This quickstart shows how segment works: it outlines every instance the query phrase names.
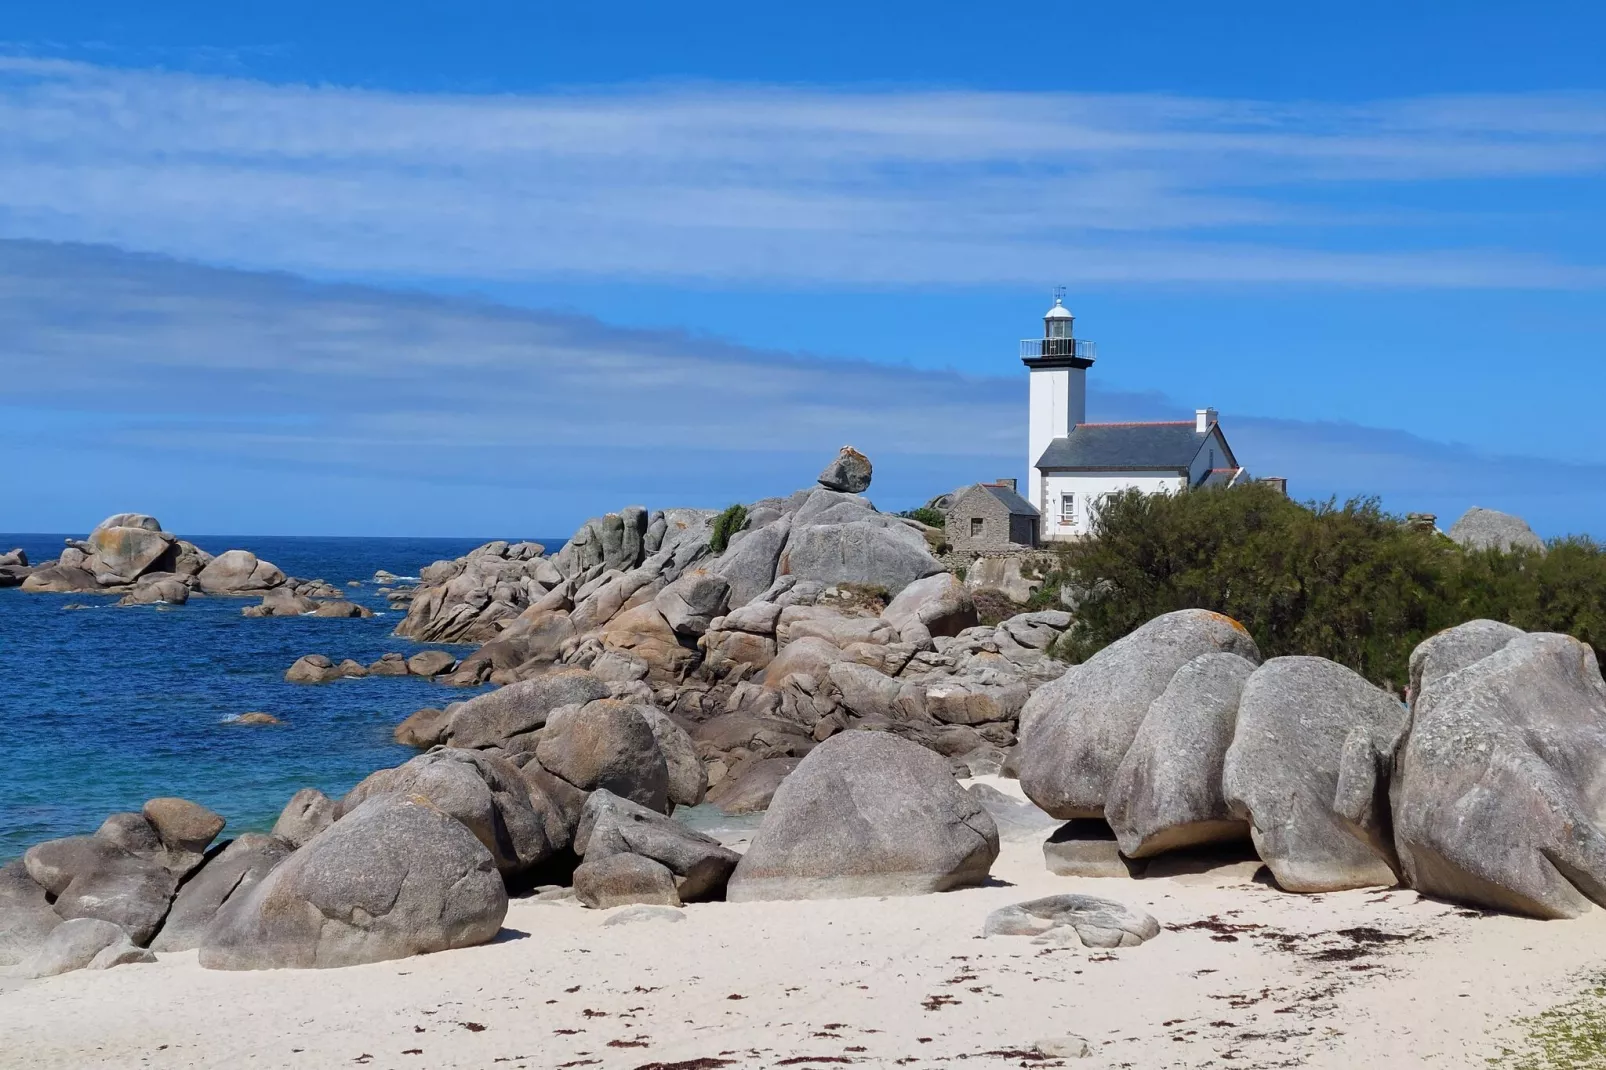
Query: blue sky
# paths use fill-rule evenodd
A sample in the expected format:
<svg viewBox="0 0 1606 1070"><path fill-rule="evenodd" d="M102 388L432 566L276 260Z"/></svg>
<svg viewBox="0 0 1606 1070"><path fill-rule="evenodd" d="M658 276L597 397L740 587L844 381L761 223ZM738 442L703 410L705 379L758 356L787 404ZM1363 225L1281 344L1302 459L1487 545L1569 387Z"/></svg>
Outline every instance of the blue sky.
<svg viewBox="0 0 1606 1070"><path fill-rule="evenodd" d="M1544 534L1606 530L1606 444L1596 432L1606 320L1606 104L1598 4L1382 4L1086 5L739 5L321 4L32 4L0 25L0 440L19 482L0 502L0 530L81 530L115 509L156 510L171 529L223 533L553 534L626 503L715 505L803 485L844 440L873 451L880 503L903 508L956 484L1024 470L1024 376L1014 356L1058 283L1068 286L1080 333L1098 341L1093 418L1162 418L1216 405L1243 460L1306 497L1380 492L1389 508L1454 514L1474 503L1522 511Z"/></svg>

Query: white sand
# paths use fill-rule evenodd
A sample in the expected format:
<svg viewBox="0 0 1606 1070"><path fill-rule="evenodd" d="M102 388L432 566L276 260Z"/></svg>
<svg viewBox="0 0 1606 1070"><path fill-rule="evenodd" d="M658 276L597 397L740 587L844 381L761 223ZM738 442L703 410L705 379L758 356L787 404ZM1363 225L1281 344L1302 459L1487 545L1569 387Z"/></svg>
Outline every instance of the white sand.
<svg viewBox="0 0 1606 1070"><path fill-rule="evenodd" d="M916 898L688 906L681 922L651 921L602 927L609 914L567 904L514 903L505 924L515 937L481 948L343 970L224 973L200 970L193 952L100 973L81 972L0 991L0 1067L327 1067L624 1068L718 1057L732 1066L1018 1066L1023 1060L1004 1053L1071 1032L1092 1041L1094 1054L1062 1065L1091 1067L1470 1067L1494 1051L1512 1019L1566 998L1581 975L1606 964L1606 911L1565 923L1476 915L1402 891L1293 896L1251 881L1247 865L1194 875L1112 880L1060 878L1045 871L1036 839L1008 843L994 870L997 886ZM1142 947L1107 952L1034 946L1027 937L979 938L985 914L1001 905L1067 890L1105 896L1147 909L1169 927L1211 919L1265 927L1235 933L1172 927ZM1336 934L1358 926L1411 937L1378 946Z"/></svg>

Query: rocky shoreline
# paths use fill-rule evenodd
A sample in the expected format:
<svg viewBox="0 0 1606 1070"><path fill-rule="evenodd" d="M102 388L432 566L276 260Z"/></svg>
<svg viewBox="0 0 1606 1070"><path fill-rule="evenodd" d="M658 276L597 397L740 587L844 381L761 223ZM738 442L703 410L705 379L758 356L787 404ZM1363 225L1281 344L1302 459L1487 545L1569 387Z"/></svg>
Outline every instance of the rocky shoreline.
<svg viewBox="0 0 1606 1070"><path fill-rule="evenodd" d="M271 833L217 842L225 819L190 801L161 798L108 818L94 834L41 842L0 870L0 965L29 978L122 966L193 949L202 968L244 970L354 966L485 944L504 932L510 904L575 902L592 909L919 895L985 885L1012 835L1041 839L1044 871L1121 895L1132 879L1179 858L1209 870L1252 858L1284 893L1312 895L1401 886L1450 902L1536 918L1571 918L1606 899L1606 840L1591 799L1606 741L1606 684L1587 645L1474 620L1426 640L1412 656L1409 705L1334 662L1301 656L1265 659L1239 623L1199 609L1164 614L1075 667L1052 656L1073 618L1067 610L1025 611L983 624L970 588L941 566L922 525L878 512L865 498L870 462L846 450L810 489L731 512L628 509L587 522L555 556L537 544L496 542L424 569L396 635L475 649L386 656L368 665L309 654L285 678L314 685L353 675L407 675L496 689L408 716L394 734L423 754L369 776L338 800L309 787L289 801ZM210 558L139 514L120 514L21 582L26 591L92 588L107 593L263 595L262 614L321 612L316 598L244 550ZM1125 948L1164 936L1167 919L1100 896L1054 894L1003 906L973 924L978 935L1026 935L1045 947ZM743 851L687 826L672 815L704 803L764 817ZM1026 803L976 781L1015 776Z"/></svg>

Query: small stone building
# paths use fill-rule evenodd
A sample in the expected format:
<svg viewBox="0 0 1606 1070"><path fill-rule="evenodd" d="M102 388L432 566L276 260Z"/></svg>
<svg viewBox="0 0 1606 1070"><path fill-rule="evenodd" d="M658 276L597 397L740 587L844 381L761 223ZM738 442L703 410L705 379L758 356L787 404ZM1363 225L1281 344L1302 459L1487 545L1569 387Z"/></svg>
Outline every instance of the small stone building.
<svg viewBox="0 0 1606 1070"><path fill-rule="evenodd" d="M1003 551L1036 548L1039 537L1039 511L1017 493L1015 479L1001 479L991 483L975 484L954 492L945 513L945 540L955 552L974 552Z"/></svg>

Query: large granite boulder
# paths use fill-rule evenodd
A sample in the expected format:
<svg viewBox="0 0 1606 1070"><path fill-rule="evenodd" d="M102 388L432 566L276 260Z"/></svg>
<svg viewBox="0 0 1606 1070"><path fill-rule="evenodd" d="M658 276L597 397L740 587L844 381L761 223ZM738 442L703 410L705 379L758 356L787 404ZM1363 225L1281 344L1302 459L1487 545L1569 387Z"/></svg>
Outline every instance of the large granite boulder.
<svg viewBox="0 0 1606 1070"><path fill-rule="evenodd" d="M273 827L271 835L295 847L302 846L330 825L335 819L338 803L316 788L302 788L289 800Z"/></svg>
<svg viewBox="0 0 1606 1070"><path fill-rule="evenodd" d="M654 598L654 604L667 623L677 635L694 638L707 632L711 619L722 615L728 606L731 584L726 578L702 568L689 571L665 587Z"/></svg>
<svg viewBox="0 0 1606 1070"><path fill-rule="evenodd" d="M1500 649L1454 673L1425 684L1414 705L1410 730L1397 755L1391 788L1394 841L1405 880L1422 893L1542 918L1570 918L1606 901L1606 827L1601 802L1606 776L1606 690L1593 649L1567 635L1535 634L1512 638Z"/></svg>
<svg viewBox="0 0 1606 1070"><path fill-rule="evenodd" d="M1426 685L1476 662L1502 648L1512 640L1526 634L1520 629L1497 621L1477 619L1443 630L1414 647L1409 659L1410 697L1413 701Z"/></svg>
<svg viewBox="0 0 1606 1070"><path fill-rule="evenodd" d="M21 859L0 866L0 967L16 965L34 954L53 930L62 923L62 919L51 907L44 888L29 875Z"/></svg>
<svg viewBox="0 0 1606 1070"><path fill-rule="evenodd" d="M858 494L866 491L872 482L873 468L869 458L851 446L843 446L836 458L820 473L817 482L828 490Z"/></svg>
<svg viewBox="0 0 1606 1070"><path fill-rule="evenodd" d="M790 536L792 525L791 514L785 514L761 526L753 526L739 534L711 569L729 582L728 603L733 608L745 606L766 593L775 582L780 558Z"/></svg>
<svg viewBox="0 0 1606 1070"><path fill-rule="evenodd" d="M568 706L556 711L548 721L536 750L537 759L544 768L582 791L606 790L663 814L668 808L668 765L648 719L635 704L602 698L580 707Z"/></svg>
<svg viewBox="0 0 1606 1070"><path fill-rule="evenodd" d="M315 968L354 965L483 944L495 936L507 911L507 893L491 854L464 825L424 800L386 795L371 799L313 838L246 892L229 899L207 931L200 948L200 965L215 969Z"/></svg>
<svg viewBox="0 0 1606 1070"><path fill-rule="evenodd" d="M618 854L640 855L661 864L673 874L679 899L689 901L712 897L723 891L740 857L714 839L675 820L618 797L603 789L592 793L584 806L573 848L590 863Z"/></svg>
<svg viewBox="0 0 1606 1070"><path fill-rule="evenodd" d="M394 768L377 771L355 786L338 804L337 819L356 810L369 799L385 795L407 798L424 798L468 828L494 857L498 870L507 876L522 873L550 857L556 850L547 837L544 819L533 808L526 784L517 767L491 753L469 750L438 748Z"/></svg>
<svg viewBox="0 0 1606 1070"><path fill-rule="evenodd" d="M999 850L998 828L984 807L957 785L946 760L918 745L884 733L848 732L836 735L817 746L777 788L760 829L729 882L727 894L732 901L922 894L977 884L985 880Z"/></svg>
<svg viewBox="0 0 1606 1070"><path fill-rule="evenodd" d="M170 869L175 858L198 861L227 823L222 816L193 801L174 797L162 797L149 800L142 806L141 814L154 830L169 854Z"/></svg>
<svg viewBox="0 0 1606 1070"><path fill-rule="evenodd" d="M232 841L210 860L182 886L159 932L149 947L157 952L177 952L199 947L206 930L225 903L234 896L248 891L294 850L294 845L270 836L247 834Z"/></svg>
<svg viewBox="0 0 1606 1070"><path fill-rule="evenodd" d="M35 845L24 854L23 862L31 878L54 897L54 911L64 919L95 918L118 925L139 945L148 942L166 915L179 881L174 872L150 858L136 856L115 843L93 836L80 836L48 841Z"/></svg>
<svg viewBox="0 0 1606 1070"><path fill-rule="evenodd" d="M634 709L647 721L665 761L668 778L667 795L672 810L672 806L694 806L702 802L708 787L707 771L697 752L696 745L686 730L669 715L654 706L639 704Z"/></svg>
<svg viewBox="0 0 1606 1070"><path fill-rule="evenodd" d="M57 564L44 566L34 569L25 576L20 584L22 591L34 593L65 593L92 592L100 590L101 586L93 574L81 567Z"/></svg>
<svg viewBox="0 0 1606 1070"><path fill-rule="evenodd" d="M1520 517L1480 507L1474 506L1461 516L1447 533L1450 538L1465 548L1475 550L1492 549L1507 552L1517 549L1544 551L1544 543Z"/></svg>
<svg viewBox="0 0 1606 1070"><path fill-rule="evenodd" d="M845 522L802 523L801 512L794 516L792 530L777 569L802 581L814 581L830 585L850 583L882 588L894 596L916 580L944 571L941 564L931 555L924 536L908 526L867 509L844 513L856 518Z"/></svg>
<svg viewBox="0 0 1606 1070"><path fill-rule="evenodd" d="M456 747L474 748L501 745L518 736L530 733L544 726L553 711L562 707L582 704L609 697L607 684L585 670L570 669L545 674L478 695L452 710L440 741Z"/></svg>
<svg viewBox="0 0 1606 1070"><path fill-rule="evenodd" d="M1054 939L1061 933L1086 947L1105 948L1137 946L1158 935L1161 927L1153 916L1114 901L1086 895L1067 894L1047 897L1000 908L989 914L984 924L983 935L1030 935L1039 937L1039 943L1066 942Z"/></svg>
<svg viewBox="0 0 1606 1070"><path fill-rule="evenodd" d="M674 875L667 867L649 858L631 853L615 853L593 860L589 858L576 869L573 878L574 897L585 906L600 909L636 904L645 904L676 907L683 905L677 893Z"/></svg>
<svg viewBox="0 0 1606 1070"><path fill-rule="evenodd" d="M169 567L176 559L175 537L161 530L154 518L132 514L118 514L97 526L87 540L89 559L85 566L103 584L109 586L129 583L148 571L171 571L158 566L165 562Z"/></svg>
<svg viewBox="0 0 1606 1070"><path fill-rule="evenodd" d="M187 603L190 593L189 585L180 577L171 573L146 573L136 580L132 591L119 600L119 605L126 606L159 604L182 605Z"/></svg>
<svg viewBox="0 0 1606 1070"><path fill-rule="evenodd" d="M21 972L30 978L46 978L81 969L102 969L135 962L151 962L156 959L151 952L135 944L124 930L114 923L99 919L86 917L65 921L49 934L32 957L24 963Z"/></svg>
<svg viewBox="0 0 1606 1070"><path fill-rule="evenodd" d="M1226 754L1233 739L1242 689L1256 665L1234 653L1204 654L1183 665L1151 705L1112 780L1104 811L1124 855L1135 859L1182 847L1247 837L1247 825L1231 812L1222 789L1222 772Z"/></svg>
<svg viewBox="0 0 1606 1070"><path fill-rule="evenodd" d="M286 579L285 574L271 563L259 560L251 551L233 549L218 555L203 567L196 578L203 593L219 595L253 595L283 585Z"/></svg>
<svg viewBox="0 0 1606 1070"><path fill-rule="evenodd" d="M1160 615L1063 674L1059 679L1037 689L1025 704L1020 717L1020 785L1030 799L1047 812L1062 819L1103 817L1111 783L1151 705L1164 691L1179 668L1203 654L1232 653L1258 664L1260 656L1254 641L1238 621L1206 610L1184 610Z"/></svg>
<svg viewBox="0 0 1606 1070"><path fill-rule="evenodd" d="M1406 722L1406 710L1399 701L1343 666L1318 657L1280 657L1266 662L1244 683L1233 742L1228 749L1223 769L1223 791L1234 815L1248 821L1256 850L1283 889L1300 893L1395 884L1397 879L1384 853L1355 835L1334 805L1345 754L1353 733L1379 754L1391 753Z"/></svg>
<svg viewBox="0 0 1606 1070"><path fill-rule="evenodd" d="M936 636L957 637L964 629L979 625L979 619L969 588L951 573L940 573L912 582L888 604L880 616L898 630L900 639L906 642L919 642Z"/></svg>

